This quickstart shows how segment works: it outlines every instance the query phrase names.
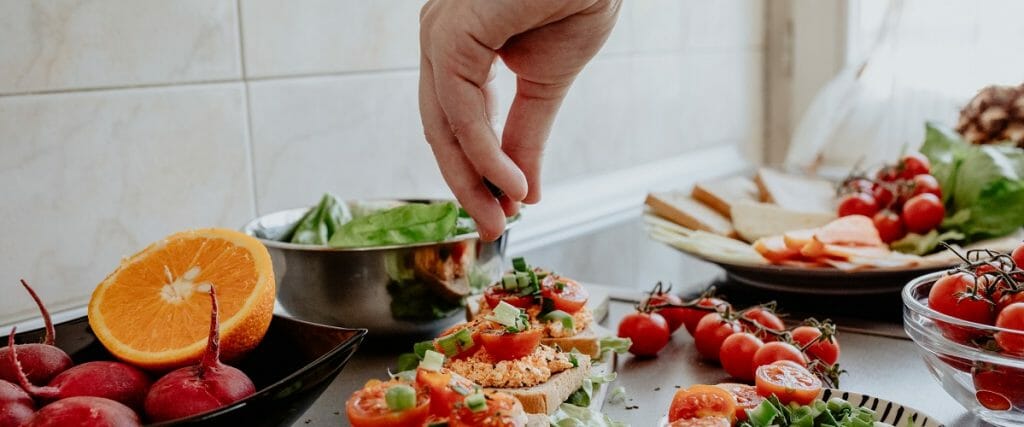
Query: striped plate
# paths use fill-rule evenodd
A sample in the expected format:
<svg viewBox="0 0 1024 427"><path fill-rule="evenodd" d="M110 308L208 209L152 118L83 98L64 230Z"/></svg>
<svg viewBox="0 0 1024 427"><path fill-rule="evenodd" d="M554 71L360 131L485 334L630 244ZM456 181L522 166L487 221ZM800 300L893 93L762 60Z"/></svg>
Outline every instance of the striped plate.
<svg viewBox="0 0 1024 427"><path fill-rule="evenodd" d="M826 401L834 396L847 401L856 406L868 408L876 412L877 421L883 422L898 427L946 427L938 421L912 408L906 407L899 404L867 395L833 389L825 389L819 398ZM662 418L659 425L663 427L668 426L667 416Z"/></svg>

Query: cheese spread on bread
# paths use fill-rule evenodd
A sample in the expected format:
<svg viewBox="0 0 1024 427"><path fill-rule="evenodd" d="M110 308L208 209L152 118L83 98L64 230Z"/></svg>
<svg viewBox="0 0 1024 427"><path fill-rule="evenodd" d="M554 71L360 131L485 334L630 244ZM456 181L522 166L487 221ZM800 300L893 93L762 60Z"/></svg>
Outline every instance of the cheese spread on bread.
<svg viewBox="0 0 1024 427"><path fill-rule="evenodd" d="M493 359L482 349L471 356L463 359L455 359L445 362L448 368L457 373L484 387L501 388L529 387L544 383L555 374L575 367L570 358L574 356L578 360L589 360L589 356L581 354L572 354L561 352L547 345L539 345L530 355L518 359L498 361Z"/></svg>

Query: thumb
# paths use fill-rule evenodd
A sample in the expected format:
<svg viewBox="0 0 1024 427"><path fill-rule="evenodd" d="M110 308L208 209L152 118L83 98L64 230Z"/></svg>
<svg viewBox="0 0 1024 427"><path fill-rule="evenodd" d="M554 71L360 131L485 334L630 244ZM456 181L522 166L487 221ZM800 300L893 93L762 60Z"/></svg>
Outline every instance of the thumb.
<svg viewBox="0 0 1024 427"><path fill-rule="evenodd" d="M536 83L520 77L517 80L517 91L508 114L502 136L502 149L521 170L526 177L528 192L523 202L530 204L539 202L541 198L541 170L544 148L557 112L569 88L571 81L557 84Z"/></svg>

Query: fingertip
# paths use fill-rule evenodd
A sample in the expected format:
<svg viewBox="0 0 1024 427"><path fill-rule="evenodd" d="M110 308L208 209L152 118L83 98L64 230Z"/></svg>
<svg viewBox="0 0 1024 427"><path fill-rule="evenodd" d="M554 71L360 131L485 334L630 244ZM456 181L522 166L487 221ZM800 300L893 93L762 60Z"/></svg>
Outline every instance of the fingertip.
<svg viewBox="0 0 1024 427"><path fill-rule="evenodd" d="M520 208L519 202L514 201L506 197L500 197L499 201L506 218L511 217L515 215L519 212Z"/></svg>
<svg viewBox="0 0 1024 427"><path fill-rule="evenodd" d="M541 200L541 191L539 183L538 184L532 185L529 190L529 194L522 200L522 203L531 205L539 203Z"/></svg>

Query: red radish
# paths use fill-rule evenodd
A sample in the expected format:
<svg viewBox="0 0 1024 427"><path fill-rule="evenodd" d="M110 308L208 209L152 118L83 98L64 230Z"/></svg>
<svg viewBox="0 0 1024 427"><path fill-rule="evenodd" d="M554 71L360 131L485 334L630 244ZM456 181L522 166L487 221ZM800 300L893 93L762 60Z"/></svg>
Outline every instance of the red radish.
<svg viewBox="0 0 1024 427"><path fill-rule="evenodd" d="M116 401L133 408L141 408L150 384L148 376L139 369L123 363L110 361L96 361L84 363L73 367L57 375L47 386L39 387L32 384L21 369L21 365L16 359L20 348L15 348L7 356L15 366L19 385L32 396L50 402L78 396L100 397ZM15 331L13 327L8 339L9 346L13 346Z"/></svg>
<svg viewBox="0 0 1024 427"><path fill-rule="evenodd" d="M115 401L105 398L85 396L77 396L60 400L43 407L29 422L21 427L132 427L141 425L138 415L128 407Z"/></svg>
<svg viewBox="0 0 1024 427"><path fill-rule="evenodd" d="M161 378L153 385L145 399L145 412L151 421L158 422L191 416L228 405L255 393L255 386L248 376L240 370L220 362L218 306L214 289L210 287L211 313L210 329L207 348L199 364L178 369L167 374Z"/></svg>
<svg viewBox="0 0 1024 427"><path fill-rule="evenodd" d="M17 427L22 425L28 421L32 417L35 412L35 406L31 397L17 385L7 381L0 380L0 427Z"/></svg>
<svg viewBox="0 0 1024 427"><path fill-rule="evenodd" d="M19 361L24 368L26 374L31 382L44 384L49 382L58 374L70 368L73 364L71 358L62 350L54 345L55 335L54 328L49 314L44 305L38 296L25 280L21 280L22 285L27 290L38 306L44 321L46 333L44 343L18 344ZM13 383L18 383L18 376L12 363L7 355L10 351L10 346L0 348L0 379Z"/></svg>

